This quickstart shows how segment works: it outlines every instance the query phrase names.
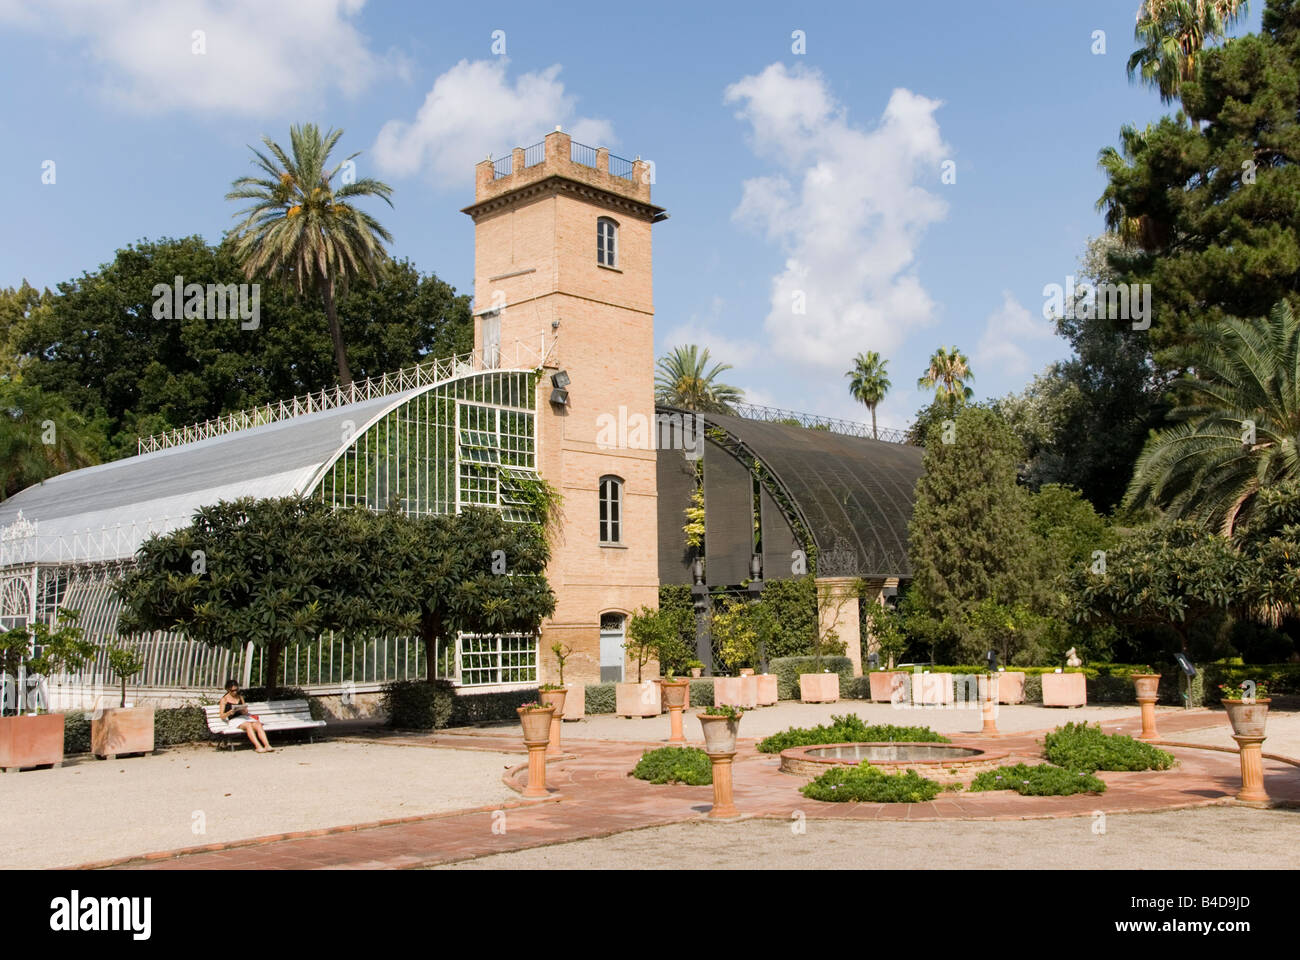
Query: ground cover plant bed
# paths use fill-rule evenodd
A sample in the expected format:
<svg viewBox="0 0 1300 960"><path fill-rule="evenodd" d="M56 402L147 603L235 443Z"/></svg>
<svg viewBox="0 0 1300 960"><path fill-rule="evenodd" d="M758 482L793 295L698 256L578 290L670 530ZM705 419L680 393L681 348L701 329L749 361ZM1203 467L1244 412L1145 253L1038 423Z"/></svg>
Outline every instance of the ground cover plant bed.
<svg viewBox="0 0 1300 960"><path fill-rule="evenodd" d="M778 753L789 748L822 744L858 742L924 742L949 743L948 739L926 727L908 727L889 725L866 725L861 718L853 714L843 715L832 715L832 724L806 728L791 728L766 738L758 744L757 749L765 753Z"/></svg>
<svg viewBox="0 0 1300 960"><path fill-rule="evenodd" d="M713 782L711 761L703 750L692 747L664 747L644 753L631 773L635 777L655 784L676 783L691 785L709 785Z"/></svg>
<svg viewBox="0 0 1300 960"><path fill-rule="evenodd" d="M1069 723L1046 735L1044 742L1044 755L1049 762L1065 769L1090 773L1100 770L1117 771L1166 770L1176 762L1172 754L1122 734L1104 734L1099 726L1080 723Z"/></svg>
<svg viewBox="0 0 1300 960"><path fill-rule="evenodd" d="M803 795L813 800L841 802L910 803L930 801L943 790L939 783L925 778L911 770L894 774L887 774L864 762L856 766L837 766L822 774L800 789Z"/></svg>
<svg viewBox="0 0 1300 960"><path fill-rule="evenodd" d="M1004 766L978 774L969 787L970 792L979 792L1001 790L1012 790L1024 796L1063 796L1081 793L1103 793L1106 788L1106 784L1090 773L1079 770L1069 770L1049 764L1029 765L1021 763L1013 766Z"/></svg>

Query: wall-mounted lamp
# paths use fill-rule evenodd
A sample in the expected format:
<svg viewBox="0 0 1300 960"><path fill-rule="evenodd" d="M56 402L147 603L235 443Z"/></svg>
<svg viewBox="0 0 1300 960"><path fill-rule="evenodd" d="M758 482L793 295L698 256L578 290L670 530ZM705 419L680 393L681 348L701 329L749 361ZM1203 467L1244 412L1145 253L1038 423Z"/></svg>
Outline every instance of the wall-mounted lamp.
<svg viewBox="0 0 1300 960"><path fill-rule="evenodd" d="M550 398L551 405L563 407L569 405L569 394L567 388L571 381L566 371L561 370L551 376L553 388Z"/></svg>

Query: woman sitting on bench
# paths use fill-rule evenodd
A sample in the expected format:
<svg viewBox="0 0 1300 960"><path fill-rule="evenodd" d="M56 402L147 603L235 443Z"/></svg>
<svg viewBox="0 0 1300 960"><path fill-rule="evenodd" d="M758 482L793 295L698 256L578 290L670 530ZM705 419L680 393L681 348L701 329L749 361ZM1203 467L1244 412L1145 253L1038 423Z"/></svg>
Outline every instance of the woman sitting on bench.
<svg viewBox="0 0 1300 960"><path fill-rule="evenodd" d="M230 731L244 730L258 753L273 752L262 725L256 716L250 714L236 682L232 679L225 684L226 693L219 702L221 720L226 722Z"/></svg>

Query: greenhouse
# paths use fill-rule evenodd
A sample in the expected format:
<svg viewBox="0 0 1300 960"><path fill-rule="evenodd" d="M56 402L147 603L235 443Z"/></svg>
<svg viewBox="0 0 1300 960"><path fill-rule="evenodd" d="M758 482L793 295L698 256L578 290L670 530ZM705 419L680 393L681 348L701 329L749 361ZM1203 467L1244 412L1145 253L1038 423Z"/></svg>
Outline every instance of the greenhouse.
<svg viewBox="0 0 1300 960"><path fill-rule="evenodd" d="M535 369L486 369L471 356L430 362L399 373L251 410L141 441L136 456L66 473L24 490L0 504L0 630L53 620L59 607L80 611L80 624L102 649L93 666L44 692L55 708L87 705L108 689L106 642L137 648L146 664L134 688L154 699L182 699L217 688L231 675L250 685L262 684L260 650L210 648L168 632L119 640L116 633L119 605L112 587L147 537L189 525L196 508L241 497L314 496L336 505L359 505L378 510L396 506L410 515L452 513L463 505L494 506L514 521L526 519L524 491L536 478ZM349 645L326 635L315 644L286 651L280 683L324 693L367 692L390 680L426 676L426 654L412 638L390 638ZM536 680L535 637L462 637L455 651L435 651L437 673L473 686Z"/></svg>

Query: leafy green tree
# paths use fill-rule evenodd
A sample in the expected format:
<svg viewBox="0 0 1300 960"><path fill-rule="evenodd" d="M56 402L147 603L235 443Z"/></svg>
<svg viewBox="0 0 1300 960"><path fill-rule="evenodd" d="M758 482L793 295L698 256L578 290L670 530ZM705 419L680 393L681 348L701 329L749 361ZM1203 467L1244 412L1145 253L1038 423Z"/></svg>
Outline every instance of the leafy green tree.
<svg viewBox="0 0 1300 960"><path fill-rule="evenodd" d="M710 351L691 344L675 347L670 353L658 359L656 375L656 400L663 404L701 412L730 413L734 404L743 401L743 393L738 388L718 381L717 376L732 368L729 364L715 363L710 367Z"/></svg>
<svg viewBox="0 0 1300 960"><path fill-rule="evenodd" d="M329 155L344 131L331 129L323 135L315 124L291 126L291 155L266 135L262 140L272 157L251 147L262 176L236 179L226 198L255 201L237 215L243 218L235 234L235 253L249 279L272 275L295 287L298 293L319 294L326 313L340 384L353 382L335 298L362 274L377 282L379 265L388 257L382 243L392 243L392 235L372 216L356 206L354 200L376 196L391 206L391 186L372 178L350 179L345 173L357 152L330 169Z"/></svg>
<svg viewBox="0 0 1300 960"><path fill-rule="evenodd" d="M629 618L626 632L625 649L637 667L637 683L643 682L643 670L651 659L661 660L660 650L674 650L681 641L679 611L667 609L653 609L644 605Z"/></svg>
<svg viewBox="0 0 1300 960"><path fill-rule="evenodd" d="M1143 82L1158 89L1163 102L1169 103L1176 97L1183 83L1193 80L1198 76L1201 49L1208 43L1224 39L1227 28L1246 12L1246 0L1143 0L1138 12L1135 38L1142 44L1130 57L1127 68L1130 80L1139 75Z"/></svg>
<svg viewBox="0 0 1300 960"><path fill-rule="evenodd" d="M261 404L331 387L336 377L330 338L310 304L274 284L262 288L259 327L245 331L238 320L155 317L156 285L170 289L178 275L187 283L238 284L244 279L229 242L213 248L197 237L141 243L119 250L112 262L64 284L23 322L19 339L25 383L65 397L73 409L104 418L113 457L136 453L136 438ZM357 285L338 301L344 332L351 345L352 368L361 377L383 374L431 357L465 352L473 346L469 300L436 277L423 275L408 261L388 261L380 268L378 285Z"/></svg>
<svg viewBox="0 0 1300 960"><path fill-rule="evenodd" d="M16 378L24 361L29 359L24 353L23 345L28 329L49 311L50 291L39 292L24 280L19 287L0 289L0 378Z"/></svg>
<svg viewBox="0 0 1300 960"><path fill-rule="evenodd" d="M1186 399L1169 414L1178 423L1153 435L1136 463L1126 502L1134 507L1153 506L1163 509L1169 517L1186 519L1231 536L1236 525L1248 517L1261 489L1300 475L1300 326L1288 302L1282 301L1265 317L1252 320L1227 319L1197 329L1198 342L1191 355L1195 373L1182 381Z"/></svg>
<svg viewBox="0 0 1300 960"><path fill-rule="evenodd" d="M854 368L845 374L850 380L849 393L857 400L867 406L871 413L873 432L873 437L877 437L876 412L877 406L884 398L892 385L887 375L887 361L882 359L877 351L870 351L865 354L860 353L855 357Z"/></svg>
<svg viewBox="0 0 1300 960"><path fill-rule="evenodd" d="M1295 302L1300 266L1300 237L1295 229L1294 212L1300 200L1300 46L1300 7L1295 0L1269 0L1262 15L1262 31L1200 54L1198 76L1180 86L1181 112L1140 130L1124 127L1119 148L1106 147L1099 161L1108 181L1099 203L1111 229L1132 241L1113 252L1111 261L1120 282L1151 284L1153 299L1150 334L1157 367L1164 370L1182 370L1180 350L1193 338L1192 329L1201 322L1216 324L1228 317L1261 316L1282 298Z"/></svg>
<svg viewBox="0 0 1300 960"><path fill-rule="evenodd" d="M1028 527L1028 493L1017 485L1017 467L1022 457L1020 445L1005 422L990 410L969 406L957 413L948 442L944 442L942 424L933 425L926 443L922 476L917 482L909 531L909 550L913 571L912 596L923 617L916 622L933 646L946 647L957 642L967 610L987 598L1009 605L1019 601L1029 590L1032 537Z"/></svg>
<svg viewBox="0 0 1300 960"><path fill-rule="evenodd" d="M90 422L63 397L17 380L0 379L0 500L4 500L26 487L68 470L100 463L106 453L107 443L102 422Z"/></svg>

